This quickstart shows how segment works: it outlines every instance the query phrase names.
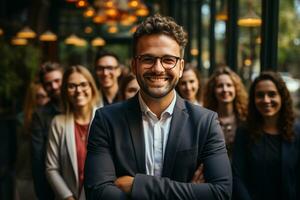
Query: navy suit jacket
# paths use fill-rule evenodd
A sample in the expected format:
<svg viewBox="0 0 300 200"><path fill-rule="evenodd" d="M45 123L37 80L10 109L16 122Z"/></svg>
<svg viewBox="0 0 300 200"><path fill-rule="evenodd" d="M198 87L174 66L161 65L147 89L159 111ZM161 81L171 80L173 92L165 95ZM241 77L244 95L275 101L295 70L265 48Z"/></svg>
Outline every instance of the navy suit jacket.
<svg viewBox="0 0 300 200"><path fill-rule="evenodd" d="M138 99L138 95L127 101L108 106L97 110L91 126L88 144L88 151L85 166L85 187L87 199L99 199L103 200L122 199L139 199L143 200L152 199L204 199L208 200L213 199L230 199L231 195L232 181L231 169L226 150L223 135L218 121L216 113L192 104L184 100L177 95L177 100L174 109L169 136L167 143L162 174L162 177L158 177L146 175L145 160L145 148L143 135L142 116ZM131 195L127 196L120 189L114 185L114 181L119 177L126 175L134 176L134 180ZM204 163L204 175L206 183L198 184L190 183L193 175L200 163Z"/></svg>

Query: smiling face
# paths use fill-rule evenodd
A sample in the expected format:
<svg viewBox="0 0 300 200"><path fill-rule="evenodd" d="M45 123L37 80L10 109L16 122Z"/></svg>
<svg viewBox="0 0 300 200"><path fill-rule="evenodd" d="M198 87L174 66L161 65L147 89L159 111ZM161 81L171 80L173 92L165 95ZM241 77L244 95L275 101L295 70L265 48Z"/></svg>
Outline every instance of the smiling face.
<svg viewBox="0 0 300 200"><path fill-rule="evenodd" d="M46 73L45 72L43 83L45 89L47 93L50 98L59 99L60 97L61 87L63 74L62 71L58 70L53 70L53 71Z"/></svg>
<svg viewBox="0 0 300 200"><path fill-rule="evenodd" d="M174 96L172 92L182 74L184 63L183 59L179 59L174 68L166 70L161 63L161 61L158 57L155 62L151 68L145 68L142 62L137 58L132 61L132 69L137 78L139 84L141 89L141 95L146 99L170 99ZM146 35L139 38L136 48L136 56L147 55L155 57L169 56L173 56L180 57L180 47L176 41L170 37L165 35L159 34L153 35Z"/></svg>
<svg viewBox="0 0 300 200"><path fill-rule="evenodd" d="M105 89L117 86L118 84L118 78L121 74L121 70L118 64L118 62L116 58L112 56L103 56L105 57L101 57L97 62L95 67L96 75L100 84L101 88Z"/></svg>
<svg viewBox="0 0 300 200"><path fill-rule="evenodd" d="M89 81L81 74L77 72L73 72L69 77L67 83L67 87L68 99L74 109L76 109L90 106L92 101L92 90Z"/></svg>
<svg viewBox="0 0 300 200"><path fill-rule="evenodd" d="M259 82L258 82L255 88L255 105L257 109L263 117L264 118L276 118L279 114L279 112L281 108L282 103L281 101L281 97L276 86L275 85L271 80L263 80Z"/></svg>
<svg viewBox="0 0 300 200"><path fill-rule="evenodd" d="M226 103L233 103L234 100L236 95L235 87L233 82L229 75L225 74L220 74L222 75L217 76L215 80L216 83L215 88L215 95L219 104Z"/></svg>
<svg viewBox="0 0 300 200"><path fill-rule="evenodd" d="M180 93L182 97L188 100L193 102L197 100L197 93L199 89L199 81L195 73L191 68L190 70L183 71L183 74L178 84L179 93Z"/></svg>

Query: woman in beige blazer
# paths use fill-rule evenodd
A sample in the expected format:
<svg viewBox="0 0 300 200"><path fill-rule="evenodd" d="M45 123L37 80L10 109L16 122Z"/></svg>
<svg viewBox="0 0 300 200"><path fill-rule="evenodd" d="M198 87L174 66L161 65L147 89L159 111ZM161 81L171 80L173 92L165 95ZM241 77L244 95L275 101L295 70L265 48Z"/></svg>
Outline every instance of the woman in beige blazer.
<svg viewBox="0 0 300 200"><path fill-rule="evenodd" d="M79 200L85 200L85 195L83 185L84 164L86 153L86 148L89 124L92 120L95 106L96 107L102 106L99 102L99 94L94 80L90 72L84 66L72 66L64 72L61 95L65 113L57 116L53 119L49 134L46 159L46 173L49 182L56 195L56 199Z"/></svg>

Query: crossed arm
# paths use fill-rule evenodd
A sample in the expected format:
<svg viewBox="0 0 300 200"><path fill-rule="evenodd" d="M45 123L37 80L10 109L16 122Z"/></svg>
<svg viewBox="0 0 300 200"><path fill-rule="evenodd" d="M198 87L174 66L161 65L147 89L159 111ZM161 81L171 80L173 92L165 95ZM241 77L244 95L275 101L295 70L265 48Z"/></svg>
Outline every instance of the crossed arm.
<svg viewBox="0 0 300 200"><path fill-rule="evenodd" d="M88 146L88 153L85 165L85 189L87 199L167 199L206 199L210 200L221 199L230 199L232 183L231 178L231 170L229 161L226 152L224 141L221 135L219 126L216 122L212 122L210 133L201 152L201 159L204 165L204 172L201 173L202 165L194 172L194 176L190 182L178 182L166 177L158 177L137 173L128 166L121 167L130 171L124 176L117 176L117 170L121 169L115 164L122 162L116 159L116 153L112 146L114 143L107 121L103 118L101 112L96 112L90 131ZM204 175L206 183L201 183L202 177Z"/></svg>
<svg viewBox="0 0 300 200"><path fill-rule="evenodd" d="M117 178L114 184L125 193L129 196L132 189L132 185L134 180L134 177L130 176L124 176ZM203 164L200 164L200 165L196 170L191 181L191 183L197 184L204 183L205 183L204 175L203 170Z"/></svg>

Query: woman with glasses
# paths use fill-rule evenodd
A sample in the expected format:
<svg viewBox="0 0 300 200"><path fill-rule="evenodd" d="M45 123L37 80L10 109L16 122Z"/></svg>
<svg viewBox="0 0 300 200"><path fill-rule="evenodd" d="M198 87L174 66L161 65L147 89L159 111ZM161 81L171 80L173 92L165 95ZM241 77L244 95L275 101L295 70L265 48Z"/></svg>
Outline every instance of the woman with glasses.
<svg viewBox="0 0 300 200"><path fill-rule="evenodd" d="M56 195L56 199L66 199L71 200L78 199L83 200L85 199L85 195L83 187L84 164L87 150L86 149L89 126L94 114L94 110L99 104L99 94L94 80L90 72L84 66L71 66L64 74L62 84L62 99L64 110L64 114L57 116L53 119L49 134L46 159L46 173L50 184Z"/></svg>
<svg viewBox="0 0 300 200"><path fill-rule="evenodd" d="M177 92L181 95L180 96L184 98L197 105L202 105L201 92L201 81L200 74L197 68L190 64L186 64L184 68L183 74L178 83L176 87Z"/></svg>
<svg viewBox="0 0 300 200"><path fill-rule="evenodd" d="M244 86L239 76L229 68L225 66L219 66L214 72L211 76L206 84L204 94L204 107L208 108L218 113L220 124L223 130L224 135L229 158L231 158L233 144L235 136L235 132L237 127L241 122L245 121L247 113L247 108L248 96Z"/></svg>
<svg viewBox="0 0 300 200"><path fill-rule="evenodd" d="M268 199L277 200L281 200L285 199L292 200L300 199L299 175L300 169L300 139L299 135L300 127L295 128L291 96L282 78L277 73L271 72L264 72L255 79L250 88L249 96L248 117L245 125L238 128L234 145L232 165L233 171L233 199L254 200L264 200Z"/></svg>

